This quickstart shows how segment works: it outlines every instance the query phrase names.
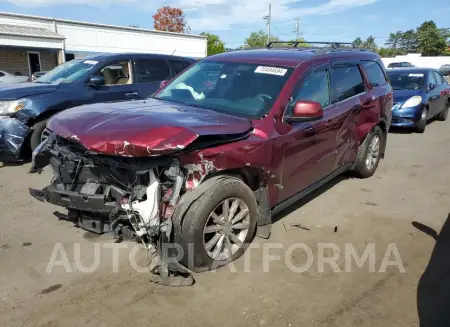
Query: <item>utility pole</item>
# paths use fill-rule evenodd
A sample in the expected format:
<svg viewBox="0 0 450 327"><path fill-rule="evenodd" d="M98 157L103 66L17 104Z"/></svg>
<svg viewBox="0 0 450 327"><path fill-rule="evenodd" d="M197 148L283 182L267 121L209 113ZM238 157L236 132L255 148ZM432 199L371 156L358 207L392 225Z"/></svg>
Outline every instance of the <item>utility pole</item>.
<svg viewBox="0 0 450 327"><path fill-rule="evenodd" d="M270 41L271 27L271 4L269 4L269 12L268 16L264 16L263 19L264 19L268 22L266 24L268 28L267 39L267 45Z"/></svg>
<svg viewBox="0 0 450 327"><path fill-rule="evenodd" d="M296 40L297 42L300 38L300 18L298 17L296 17Z"/></svg>

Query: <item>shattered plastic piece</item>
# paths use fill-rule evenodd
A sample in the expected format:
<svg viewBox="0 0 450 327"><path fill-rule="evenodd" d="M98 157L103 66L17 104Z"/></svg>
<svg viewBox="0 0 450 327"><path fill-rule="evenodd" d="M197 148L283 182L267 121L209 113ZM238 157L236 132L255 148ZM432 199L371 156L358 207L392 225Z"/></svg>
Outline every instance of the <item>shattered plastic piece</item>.
<svg viewBox="0 0 450 327"><path fill-rule="evenodd" d="M0 154L13 154L14 156L18 156L21 149L23 143L29 132L29 128L24 124L16 119L8 117L0 117Z"/></svg>

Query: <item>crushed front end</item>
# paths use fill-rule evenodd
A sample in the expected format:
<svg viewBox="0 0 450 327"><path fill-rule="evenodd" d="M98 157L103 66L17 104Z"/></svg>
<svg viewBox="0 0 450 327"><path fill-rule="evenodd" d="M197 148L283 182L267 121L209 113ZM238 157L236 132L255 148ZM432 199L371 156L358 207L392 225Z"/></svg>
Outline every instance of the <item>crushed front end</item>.
<svg viewBox="0 0 450 327"><path fill-rule="evenodd" d="M136 158L104 155L89 151L76 141L51 134L49 138L37 148L33 154L33 164L30 172L40 173L43 167L50 165L54 175L50 185L41 190L30 189L30 194L40 201L68 208L68 218L73 219L79 227L95 233L111 233L116 240L132 239L143 243L157 263L153 271L159 284L178 286L184 283L189 285L193 283L192 275L176 260L169 259L170 252L160 250L164 242L169 242L172 228L171 214L180 197L185 180L184 174L177 159L173 157L161 156ZM161 252L165 252L164 258Z"/></svg>

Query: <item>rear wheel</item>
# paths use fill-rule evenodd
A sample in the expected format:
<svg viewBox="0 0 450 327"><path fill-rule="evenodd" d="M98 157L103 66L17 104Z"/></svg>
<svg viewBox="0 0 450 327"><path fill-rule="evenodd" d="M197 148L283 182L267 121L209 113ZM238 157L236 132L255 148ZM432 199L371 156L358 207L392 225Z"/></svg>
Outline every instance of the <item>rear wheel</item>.
<svg viewBox="0 0 450 327"><path fill-rule="evenodd" d="M381 157L381 153L383 142L385 136L383 132L379 126L376 126L360 146L358 152L358 156L353 171L358 177L363 178L367 178L372 176L375 172L378 166Z"/></svg>
<svg viewBox="0 0 450 327"><path fill-rule="evenodd" d="M417 122L416 131L418 133L424 133L424 132L426 128L427 122L428 112L426 108L424 108L421 113L420 119L418 123Z"/></svg>
<svg viewBox="0 0 450 327"><path fill-rule="evenodd" d="M184 217L181 230L175 229L175 240L183 248L183 256L180 262L189 269L198 272L212 270L225 265L235 260L241 256L253 238L256 227L257 211L257 203L253 192L245 183L238 179L230 177L222 180L207 191L191 205Z"/></svg>
<svg viewBox="0 0 450 327"><path fill-rule="evenodd" d="M440 113L437 118L440 121L446 121L447 119L450 107L450 104L448 104L444 110L440 112Z"/></svg>
<svg viewBox="0 0 450 327"><path fill-rule="evenodd" d="M48 136L45 130L47 121L45 119L44 121L40 121L33 125L32 130L33 128L33 131L31 135L30 142L31 150L34 151L41 142L45 140Z"/></svg>

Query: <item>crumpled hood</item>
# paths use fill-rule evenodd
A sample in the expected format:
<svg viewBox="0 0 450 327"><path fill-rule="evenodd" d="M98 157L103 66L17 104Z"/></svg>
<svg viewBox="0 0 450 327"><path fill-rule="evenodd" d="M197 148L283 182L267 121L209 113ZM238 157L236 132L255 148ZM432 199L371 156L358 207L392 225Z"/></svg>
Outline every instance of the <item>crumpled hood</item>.
<svg viewBox="0 0 450 327"><path fill-rule="evenodd" d="M175 104L153 99L146 100L97 104L82 106L63 111L51 118L47 125L50 130L65 138L74 140L80 143L89 150L110 155L133 156L140 157L173 153L183 149L200 136L231 136L248 132L253 128L250 120L215 112L210 110Z"/></svg>
<svg viewBox="0 0 450 327"><path fill-rule="evenodd" d="M398 103L403 102L410 98L410 97L418 95L424 97L424 91L420 89L418 90L394 90L394 104Z"/></svg>
<svg viewBox="0 0 450 327"><path fill-rule="evenodd" d="M17 100L17 99L34 95L54 92L58 87L58 85L50 84L35 83L29 82L31 83L21 83L11 84L0 86L0 101L6 101Z"/></svg>

